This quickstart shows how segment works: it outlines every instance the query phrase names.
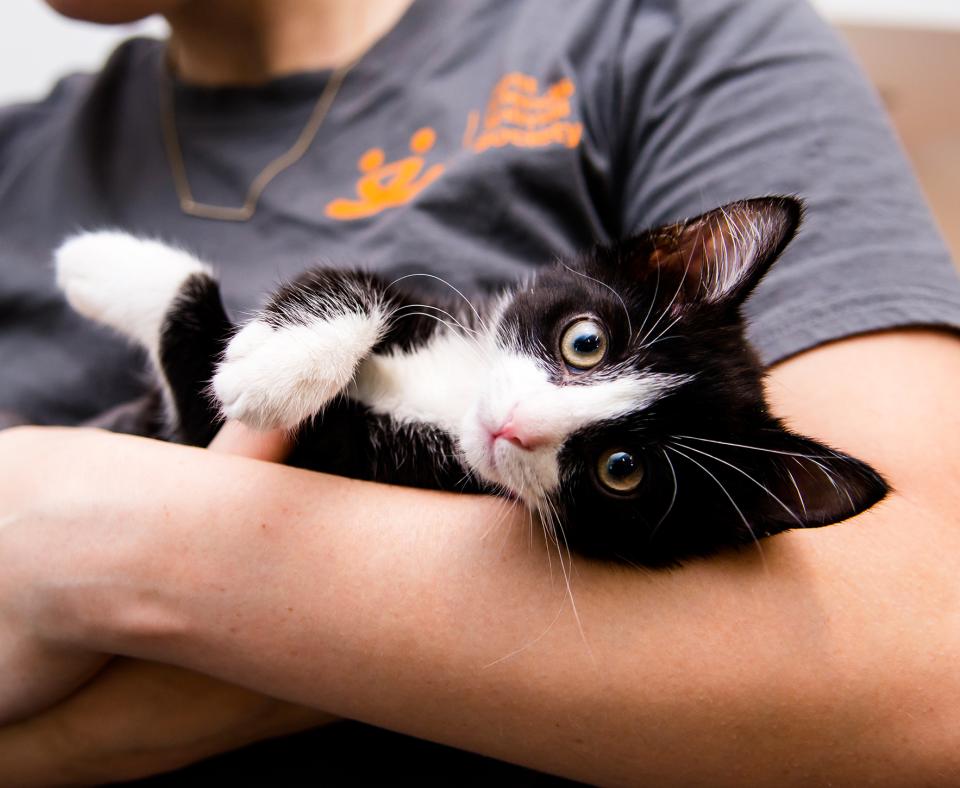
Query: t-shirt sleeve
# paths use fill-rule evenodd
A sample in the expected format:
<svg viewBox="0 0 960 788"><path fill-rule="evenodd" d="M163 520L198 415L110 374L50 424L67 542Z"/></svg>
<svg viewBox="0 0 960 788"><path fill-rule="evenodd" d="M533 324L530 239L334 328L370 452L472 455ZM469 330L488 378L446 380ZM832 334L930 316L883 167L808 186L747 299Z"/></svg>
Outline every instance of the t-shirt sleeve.
<svg viewBox="0 0 960 788"><path fill-rule="evenodd" d="M771 194L795 194L806 201L807 215L799 235L747 303L750 338L768 364L830 340L864 332L902 326L960 327L960 282L902 150L872 89L834 32L804 0L689 0L672 3L639 4L620 54L619 127L622 131L622 231L628 233L698 214L729 201Z"/></svg>

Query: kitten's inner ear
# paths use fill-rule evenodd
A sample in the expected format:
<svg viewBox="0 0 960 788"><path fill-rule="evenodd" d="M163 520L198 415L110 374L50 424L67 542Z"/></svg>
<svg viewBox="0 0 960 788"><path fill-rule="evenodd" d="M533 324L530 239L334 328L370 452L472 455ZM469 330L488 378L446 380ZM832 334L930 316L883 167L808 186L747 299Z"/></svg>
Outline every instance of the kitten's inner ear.
<svg viewBox="0 0 960 788"><path fill-rule="evenodd" d="M641 237L641 250L635 263L643 267L645 277L655 276L669 283L676 282L670 293L677 292L672 304L675 310L694 303L742 302L792 238L801 220L802 204L793 198L772 197L748 200L729 204L689 221L657 229Z"/></svg>
<svg viewBox="0 0 960 788"><path fill-rule="evenodd" d="M768 447L764 452L759 449L733 460L734 464L747 465L751 475L763 489L757 514L775 532L784 528L809 528L835 523L859 514L884 498L888 491L887 483L875 470L865 463L850 456L828 448L816 441L781 429L767 434ZM757 445L763 441L763 437L756 436Z"/></svg>

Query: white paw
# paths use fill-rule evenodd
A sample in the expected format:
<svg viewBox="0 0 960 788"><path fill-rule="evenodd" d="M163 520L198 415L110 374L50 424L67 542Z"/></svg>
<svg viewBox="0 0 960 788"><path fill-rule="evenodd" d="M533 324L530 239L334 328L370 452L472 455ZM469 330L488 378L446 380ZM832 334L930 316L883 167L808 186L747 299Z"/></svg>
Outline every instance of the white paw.
<svg viewBox="0 0 960 788"><path fill-rule="evenodd" d="M379 329L373 317L357 314L345 314L326 320L318 320L308 325L292 325L274 328L259 320L252 322L239 331L230 342L213 381L213 390L220 401L224 415L258 429L291 429L322 410L329 401L345 389L352 379L358 364L376 342Z"/></svg>
<svg viewBox="0 0 960 788"><path fill-rule="evenodd" d="M72 307L80 314L117 330L153 351L157 343L165 315L184 282L191 274L210 273L208 266L186 253L155 241L139 239L121 232L102 231L82 234L66 241L55 253L58 284Z"/></svg>

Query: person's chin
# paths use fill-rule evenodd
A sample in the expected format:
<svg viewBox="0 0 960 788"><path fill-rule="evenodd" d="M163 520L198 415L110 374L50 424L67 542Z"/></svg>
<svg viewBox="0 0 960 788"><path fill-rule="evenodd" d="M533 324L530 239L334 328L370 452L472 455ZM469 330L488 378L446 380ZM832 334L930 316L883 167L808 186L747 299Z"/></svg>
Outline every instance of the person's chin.
<svg viewBox="0 0 960 788"><path fill-rule="evenodd" d="M121 24L133 22L155 14L164 13L184 4L190 0L45 0L48 6L61 15L74 19L103 24Z"/></svg>

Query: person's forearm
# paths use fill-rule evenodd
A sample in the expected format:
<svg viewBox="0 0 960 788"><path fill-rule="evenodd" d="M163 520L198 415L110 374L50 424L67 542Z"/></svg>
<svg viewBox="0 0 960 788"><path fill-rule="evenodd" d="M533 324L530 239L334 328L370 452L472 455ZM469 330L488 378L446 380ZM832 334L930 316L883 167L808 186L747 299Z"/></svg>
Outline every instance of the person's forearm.
<svg viewBox="0 0 960 788"><path fill-rule="evenodd" d="M0 728L0 771L6 782L20 786L86 785L133 779L163 772L256 741L335 721L330 715L281 701L180 668L142 661L117 659L71 696L44 712L18 723ZM286 435L279 433L257 433L228 422L210 446L211 451L281 462L288 450ZM50 673L50 654L40 654L45 666L40 675ZM32 673L38 671L38 662L29 659L24 662Z"/></svg>
<svg viewBox="0 0 960 788"><path fill-rule="evenodd" d="M846 527L770 541L759 554L720 558L675 572L648 574L579 563L571 583L583 629L576 624L556 561L552 580L542 551L530 547L516 519L490 532L491 506L414 492L388 490L238 464L229 470L239 486L277 492L272 504L246 500L222 522L181 534L178 541L191 560L162 596L119 606L134 618L114 622L103 647L186 665L270 693L406 732L599 783L702 781L748 740L750 757L741 763L754 784L777 784L790 752L818 753L816 762L797 756L809 779L841 775L852 763L860 765L859 777L916 774L919 731L905 737L904 718L928 726L925 710L942 702L944 661L957 653L956 643L944 640L951 608L929 610L928 587L943 587L947 567L935 557L959 552L942 540L946 524L928 520L930 545L923 549L899 527L906 520L921 528L924 515L900 499ZM145 588L160 588L175 568L162 559L156 567L138 566ZM728 765L730 776L712 782L740 784L749 778ZM272 512L281 500L298 501L279 518ZM362 489L366 499L361 513L349 499ZM700 760L686 756L690 740L696 741ZM357 518L348 529L340 519L348 513ZM906 643L927 644L919 654ZM197 483L179 479L181 490Z"/></svg>
<svg viewBox="0 0 960 788"><path fill-rule="evenodd" d="M957 427L944 379L930 389L898 387L914 406L900 414L909 435L925 436L917 447L901 440L860 440L865 421L891 427L885 408L862 404L830 422L817 396L823 379L846 396L847 369L873 392L889 379L891 360L880 353L876 370L865 369L859 344L830 368L776 378L799 425L859 454L889 473L900 494L854 522L765 541L762 550L693 563L681 570L650 573L577 562L571 584L582 628L574 617L555 557L552 578L542 545L529 543L525 521L515 511L491 529L496 501L379 487L188 450L110 438L121 469L128 451L157 483L146 496L126 502L136 545L116 536L98 553L98 582L78 595L49 594L53 610L65 623L55 634L71 643L175 662L264 691L349 716L597 783L786 785L792 783L956 784L960 700L957 565L960 539L956 526L955 453L928 438L931 413L939 430ZM903 379L921 379L909 353L894 357ZM941 360L945 376L956 381L960 368L955 355ZM107 492L120 503L129 484ZM933 461L943 474L922 473Z"/></svg>

